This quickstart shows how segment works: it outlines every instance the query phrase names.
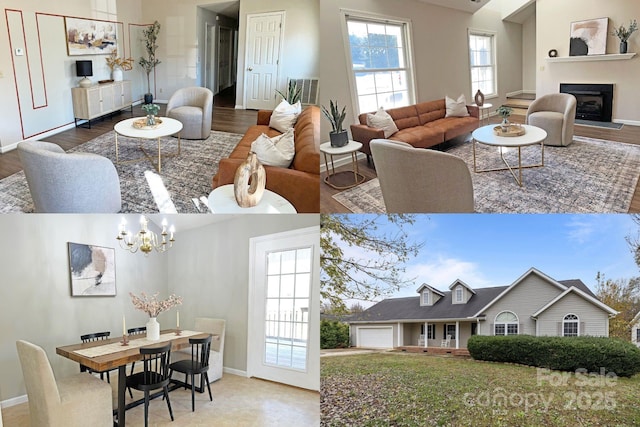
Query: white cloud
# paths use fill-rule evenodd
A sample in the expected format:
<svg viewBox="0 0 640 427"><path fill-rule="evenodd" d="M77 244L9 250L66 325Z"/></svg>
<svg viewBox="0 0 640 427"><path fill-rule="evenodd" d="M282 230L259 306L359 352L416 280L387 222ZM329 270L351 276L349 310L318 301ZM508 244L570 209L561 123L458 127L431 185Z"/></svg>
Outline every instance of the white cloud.
<svg viewBox="0 0 640 427"><path fill-rule="evenodd" d="M593 234L602 228L602 221L596 217L590 218L584 215L572 216L566 225L567 229L567 236L569 240L581 244L583 244L590 240Z"/></svg>

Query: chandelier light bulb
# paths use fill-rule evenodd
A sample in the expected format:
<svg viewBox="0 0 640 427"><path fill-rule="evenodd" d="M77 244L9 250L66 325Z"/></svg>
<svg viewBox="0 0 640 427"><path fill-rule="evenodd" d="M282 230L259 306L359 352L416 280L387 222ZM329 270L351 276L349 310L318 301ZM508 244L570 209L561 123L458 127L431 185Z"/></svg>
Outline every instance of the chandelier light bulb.
<svg viewBox="0 0 640 427"><path fill-rule="evenodd" d="M173 236L174 230L173 224L170 228L171 235L167 245L166 235L168 235L167 230L168 223L166 219L163 219L162 226L161 238L154 232L148 229L148 219L142 214L139 221L140 225L140 230L134 234L126 229L126 220L123 218L118 228L118 234L116 238L122 248L134 253L139 250L147 256L151 251L164 252L170 248L175 240Z"/></svg>

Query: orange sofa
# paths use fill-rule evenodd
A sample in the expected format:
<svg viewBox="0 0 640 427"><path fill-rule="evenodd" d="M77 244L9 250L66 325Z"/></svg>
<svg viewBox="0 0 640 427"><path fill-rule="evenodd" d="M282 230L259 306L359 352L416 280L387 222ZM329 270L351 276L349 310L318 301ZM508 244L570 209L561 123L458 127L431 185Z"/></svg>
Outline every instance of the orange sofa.
<svg viewBox="0 0 640 427"><path fill-rule="evenodd" d="M393 119L399 130L387 139L405 142L417 148L428 148L473 131L479 126L479 109L475 106L466 106L470 116L466 117L446 117L446 107L444 98L409 106L386 110ZM370 127L366 124L367 113L358 115L360 124L351 125L352 139L364 144L360 151L364 152L370 161L371 153L369 144L372 139L384 139L383 130Z"/></svg>
<svg viewBox="0 0 640 427"><path fill-rule="evenodd" d="M295 155L290 167L286 168L271 166L265 166L266 176L266 188L280 195L293 204L298 213L319 213L320 183L320 150L320 109L316 106L308 106L300 114L294 127ZM233 184L236 170L247 157L253 141L263 133L270 137L281 135L280 131L268 127L272 111L260 110L258 113L257 124L250 127L228 158L220 161L218 172L212 179L213 188L227 184Z"/></svg>

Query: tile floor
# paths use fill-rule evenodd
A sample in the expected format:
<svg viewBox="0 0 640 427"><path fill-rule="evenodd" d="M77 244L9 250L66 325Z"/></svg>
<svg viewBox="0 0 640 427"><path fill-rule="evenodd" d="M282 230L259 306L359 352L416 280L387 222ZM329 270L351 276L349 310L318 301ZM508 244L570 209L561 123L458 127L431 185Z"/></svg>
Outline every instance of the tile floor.
<svg viewBox="0 0 640 427"><path fill-rule="evenodd" d="M180 389L172 391L170 395L175 421L171 422L166 404L160 397L150 402L149 426L167 426L176 427L199 426L233 427L302 426L308 427L319 426L320 414L319 393L300 389L268 381L225 374L221 380L211 384L213 402L209 401L208 393L196 393L196 411L191 413L191 390ZM2 409L4 427L29 427L28 403ZM144 409L142 405L127 411L126 418L126 426L144 426ZM114 391L114 408L116 403L117 380L112 379L112 387ZM134 392L134 399L142 397L142 393Z"/></svg>

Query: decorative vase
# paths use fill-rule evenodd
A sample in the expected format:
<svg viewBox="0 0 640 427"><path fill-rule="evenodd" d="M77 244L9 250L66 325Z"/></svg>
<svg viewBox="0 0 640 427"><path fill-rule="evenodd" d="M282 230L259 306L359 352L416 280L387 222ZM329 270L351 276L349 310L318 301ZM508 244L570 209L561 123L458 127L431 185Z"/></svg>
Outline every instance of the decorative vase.
<svg viewBox="0 0 640 427"><path fill-rule="evenodd" d="M628 42L626 41L621 41L620 44L620 54L626 54L627 52L628 46Z"/></svg>
<svg viewBox="0 0 640 427"><path fill-rule="evenodd" d="M122 81L123 79L123 71L121 68L117 67L112 70L111 76L114 81Z"/></svg>
<svg viewBox="0 0 640 427"><path fill-rule="evenodd" d="M331 146L334 147L342 147L348 144L349 143L348 134L346 130L345 130L341 132L335 132L331 131L329 135L330 137Z"/></svg>
<svg viewBox="0 0 640 427"><path fill-rule="evenodd" d="M260 201L264 193L266 182L266 173L264 168L254 152L249 152L247 159L237 168L234 179L234 193L236 201L240 207L246 208L256 206Z"/></svg>
<svg viewBox="0 0 640 427"><path fill-rule="evenodd" d="M154 341L158 341L160 338L160 326L158 322L157 321L156 317L151 317L147 323L146 326L146 334L147 332L146 338L149 340Z"/></svg>
<svg viewBox="0 0 640 427"><path fill-rule="evenodd" d="M144 104L149 104L153 103L153 95L151 93L147 93L145 94L144 95Z"/></svg>
<svg viewBox="0 0 640 427"><path fill-rule="evenodd" d="M156 124L156 120L155 115L151 114L148 114L146 117L146 125L149 126L153 126Z"/></svg>
<svg viewBox="0 0 640 427"><path fill-rule="evenodd" d="M501 131L505 133L509 131L510 123L508 119L508 117L503 117L503 119L500 125L501 129Z"/></svg>
<svg viewBox="0 0 640 427"><path fill-rule="evenodd" d="M484 94L479 90L478 90L475 95L474 100L475 100L475 104L479 107L483 106L485 98Z"/></svg>

